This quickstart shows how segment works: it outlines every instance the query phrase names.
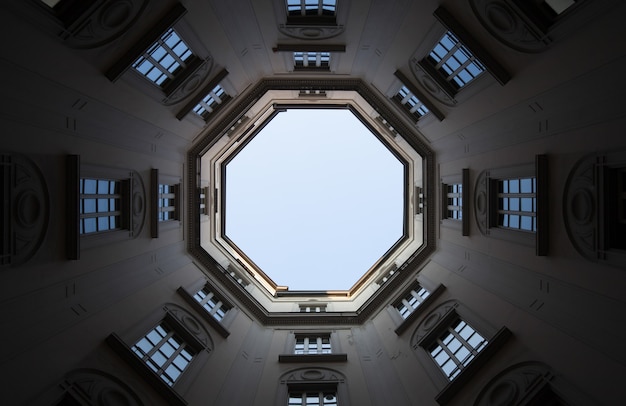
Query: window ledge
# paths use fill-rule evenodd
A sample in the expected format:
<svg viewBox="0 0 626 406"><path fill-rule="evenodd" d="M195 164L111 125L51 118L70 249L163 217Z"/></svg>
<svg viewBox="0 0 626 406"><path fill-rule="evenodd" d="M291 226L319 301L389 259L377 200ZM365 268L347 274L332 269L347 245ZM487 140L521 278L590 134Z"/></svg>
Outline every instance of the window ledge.
<svg viewBox="0 0 626 406"><path fill-rule="evenodd" d="M407 330L420 316L431 303L442 293L446 286L440 284L440 285L431 292L413 312L396 327L395 333L399 336Z"/></svg>
<svg viewBox="0 0 626 406"><path fill-rule="evenodd" d="M279 363L300 363L323 362L347 362L347 354L343 353L336 354L279 354Z"/></svg>
<svg viewBox="0 0 626 406"><path fill-rule="evenodd" d="M146 382L156 390L163 398L167 400L168 404L176 406L184 406L188 404L186 400L179 395L175 390L164 382L144 364L144 362L135 355L127 344L116 334L112 332L106 339L107 344L126 362L140 375L144 378Z"/></svg>
<svg viewBox="0 0 626 406"><path fill-rule="evenodd" d="M458 376L447 384L439 393L435 398L438 404L443 405L449 402L476 373L481 367L487 363L492 356L505 344L512 334L508 328L502 327L489 341L483 350L479 352L475 358L460 372Z"/></svg>
<svg viewBox="0 0 626 406"><path fill-rule="evenodd" d="M231 333L216 319L212 315L208 314L206 310L183 288L179 287L177 291L193 309L219 333L223 338L227 338Z"/></svg>

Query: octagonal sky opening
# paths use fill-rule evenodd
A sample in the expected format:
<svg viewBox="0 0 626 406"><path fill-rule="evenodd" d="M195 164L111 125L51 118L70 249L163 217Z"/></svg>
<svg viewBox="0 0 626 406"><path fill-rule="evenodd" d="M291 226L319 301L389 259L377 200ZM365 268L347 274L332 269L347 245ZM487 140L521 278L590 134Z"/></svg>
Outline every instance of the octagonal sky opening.
<svg viewBox="0 0 626 406"><path fill-rule="evenodd" d="M319 109L290 109L277 115L225 164L225 236L277 284L288 286L290 290L348 290L404 235L405 201L405 166L349 109Z"/></svg>

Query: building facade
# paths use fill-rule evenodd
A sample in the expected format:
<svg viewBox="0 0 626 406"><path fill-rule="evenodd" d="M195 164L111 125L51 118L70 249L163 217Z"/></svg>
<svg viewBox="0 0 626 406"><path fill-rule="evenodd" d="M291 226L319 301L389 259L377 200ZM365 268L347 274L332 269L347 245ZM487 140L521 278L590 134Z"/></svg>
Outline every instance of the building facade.
<svg viewBox="0 0 626 406"><path fill-rule="evenodd" d="M0 291L2 337L0 398L7 405L432 405L614 405L624 398L626 305L622 289L626 281L626 117L624 110L626 51L623 3L609 0L546 1L490 0L446 1L374 0L302 1L264 0L143 0L43 1L8 1L2 5L2 135L3 210ZM271 105L345 104L353 107L370 127L414 151L425 161L411 180L406 202L420 243L385 259L346 292L289 292L228 250L208 249L207 237L216 229L215 179L204 162L212 148L268 118Z"/></svg>

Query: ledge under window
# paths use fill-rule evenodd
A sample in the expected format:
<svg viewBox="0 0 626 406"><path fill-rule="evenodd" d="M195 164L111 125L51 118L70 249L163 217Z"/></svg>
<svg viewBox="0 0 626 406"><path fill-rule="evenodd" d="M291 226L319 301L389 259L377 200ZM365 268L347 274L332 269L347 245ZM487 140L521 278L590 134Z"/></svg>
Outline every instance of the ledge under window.
<svg viewBox="0 0 626 406"><path fill-rule="evenodd" d="M126 362L139 374L171 405L180 406L184 406L188 404L186 400L182 397L171 387L166 384L160 377L150 370L142 360L134 354L131 348L116 334L112 332L106 339L107 344Z"/></svg>
<svg viewBox="0 0 626 406"><path fill-rule="evenodd" d="M347 354L343 353L336 354L279 354L279 363L298 363L327 362L347 362Z"/></svg>
<svg viewBox="0 0 626 406"><path fill-rule="evenodd" d="M448 403L476 373L479 369L487 363L492 356L505 344L512 334L508 328L502 327L494 336L490 338L488 343L464 369L439 392L434 399L441 405Z"/></svg>

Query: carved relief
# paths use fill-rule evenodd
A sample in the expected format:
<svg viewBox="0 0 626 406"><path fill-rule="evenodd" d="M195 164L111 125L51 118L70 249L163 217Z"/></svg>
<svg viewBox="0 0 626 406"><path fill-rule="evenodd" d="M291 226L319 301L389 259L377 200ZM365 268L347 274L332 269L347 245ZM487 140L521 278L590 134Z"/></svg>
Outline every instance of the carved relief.
<svg viewBox="0 0 626 406"><path fill-rule="evenodd" d="M456 100L448 95L431 77L431 76L424 71L419 64L419 60L415 57L411 59L409 64L412 72L415 78L426 91L433 97L442 103L449 106L454 107L456 104Z"/></svg>
<svg viewBox="0 0 626 406"><path fill-rule="evenodd" d="M549 36L540 31L538 28L528 22L528 18L524 16L507 2L502 0L471 0L470 3L476 16L482 24L493 36L506 45L516 50L523 52L539 52L543 51L550 45L552 41Z"/></svg>
<svg viewBox="0 0 626 406"><path fill-rule="evenodd" d="M136 237L140 234L145 222L146 212L146 194L144 185L141 176L136 171L132 171L131 176L132 186L131 191L132 195L130 200L131 204L131 229L130 227L131 236Z"/></svg>
<svg viewBox="0 0 626 406"><path fill-rule="evenodd" d="M301 382L324 382L343 383L345 379L342 374L334 370L326 368L303 368L286 372L280 379L281 384Z"/></svg>
<svg viewBox="0 0 626 406"><path fill-rule="evenodd" d="M49 217L49 197L44 177L34 162L21 154L1 153L0 158L1 163L0 168L3 187L1 192L2 196L1 206L3 215L2 244L0 255L0 265L18 265L30 259L36 252L40 246L47 230Z"/></svg>
<svg viewBox="0 0 626 406"><path fill-rule="evenodd" d="M188 332L192 334L198 342L202 344L204 348L207 352L211 352L214 347L213 342L208 332L202 324L189 312L176 304L169 303L164 306L164 309L168 315L172 317L178 321L180 325L184 326Z"/></svg>
<svg viewBox="0 0 626 406"><path fill-rule="evenodd" d="M488 221L488 177L489 175L487 171L482 171L477 178L474 195L475 203L474 201L475 216L477 224L481 234L485 235L489 234Z"/></svg>
<svg viewBox="0 0 626 406"><path fill-rule="evenodd" d="M196 70L188 75L184 82L161 102L165 105L172 105L178 103L196 92L207 79L212 70L214 63L213 57L209 56L200 64Z"/></svg>
<svg viewBox="0 0 626 406"><path fill-rule="evenodd" d="M95 8L90 9L75 21L67 29L62 32L61 36L68 46L75 48L88 49L99 47L108 43L119 37L130 28L143 12L149 0L105 0L97 3Z"/></svg>
<svg viewBox="0 0 626 406"><path fill-rule="evenodd" d="M598 244L598 236L597 199L598 187L595 176L596 156L591 156L578 162L570 173L566 184L564 193L563 210L565 226L571 241L578 252L588 259L594 261L598 259L596 252Z"/></svg>
<svg viewBox="0 0 626 406"><path fill-rule="evenodd" d="M102 371L91 369L78 369L68 373L60 386L65 390L67 396L81 404L100 405L116 405L139 406L144 404L138 395L133 391L131 387L116 377Z"/></svg>
<svg viewBox="0 0 626 406"><path fill-rule="evenodd" d="M344 32L344 25L323 26L280 24L278 25L279 31L283 34L290 37L305 40L316 40L332 38L341 34Z"/></svg>
<svg viewBox="0 0 626 406"><path fill-rule="evenodd" d="M474 404L476 406L490 406L513 405L524 404L535 397L553 379L554 375L548 366L539 362L526 362L511 366L503 371L491 380L479 394Z"/></svg>
<svg viewBox="0 0 626 406"><path fill-rule="evenodd" d="M420 323L413 334L411 341L411 345L413 349L417 349L419 346L422 340L436 328L441 320L458 306L457 302L453 300L443 303L428 314Z"/></svg>

